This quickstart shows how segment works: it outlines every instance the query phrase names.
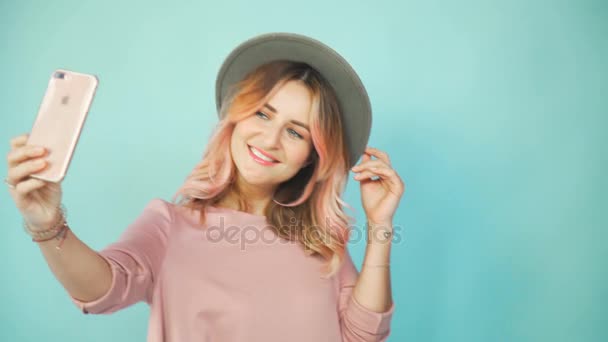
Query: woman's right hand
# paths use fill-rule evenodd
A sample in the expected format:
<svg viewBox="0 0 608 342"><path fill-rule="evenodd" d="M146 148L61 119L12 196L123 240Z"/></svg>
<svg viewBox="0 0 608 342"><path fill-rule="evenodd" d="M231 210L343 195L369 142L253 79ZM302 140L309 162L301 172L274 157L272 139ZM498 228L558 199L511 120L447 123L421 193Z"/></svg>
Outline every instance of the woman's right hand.
<svg viewBox="0 0 608 342"><path fill-rule="evenodd" d="M47 152L43 146L32 146L26 145L29 134L25 133L10 140L11 149L7 156L8 167L7 180L9 183L15 185L14 189L7 187L18 208L31 230L39 231L50 228L59 219L62 193L60 183L49 182L29 177L30 174L38 172L46 168L48 164L46 157ZM43 148L43 151L37 152L38 147Z"/></svg>

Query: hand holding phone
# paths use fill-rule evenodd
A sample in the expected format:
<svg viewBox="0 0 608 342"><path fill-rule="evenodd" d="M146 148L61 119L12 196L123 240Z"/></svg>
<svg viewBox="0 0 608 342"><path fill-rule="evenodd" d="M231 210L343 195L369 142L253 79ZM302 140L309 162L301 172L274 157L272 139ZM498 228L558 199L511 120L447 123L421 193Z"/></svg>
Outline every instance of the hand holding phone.
<svg viewBox="0 0 608 342"><path fill-rule="evenodd" d="M95 76L58 69L53 73L31 132L14 138L10 140L11 150L7 157L8 172L5 180L9 186L9 192L28 225L32 230L44 230L57 221L62 194L60 181L64 178L93 98L98 82Z"/></svg>
<svg viewBox="0 0 608 342"><path fill-rule="evenodd" d="M96 76L62 69L54 71L49 81L48 86L26 144L46 147L48 155L47 159L48 167L29 176L45 181L58 183L63 180L66 174L95 94L99 80Z"/></svg>

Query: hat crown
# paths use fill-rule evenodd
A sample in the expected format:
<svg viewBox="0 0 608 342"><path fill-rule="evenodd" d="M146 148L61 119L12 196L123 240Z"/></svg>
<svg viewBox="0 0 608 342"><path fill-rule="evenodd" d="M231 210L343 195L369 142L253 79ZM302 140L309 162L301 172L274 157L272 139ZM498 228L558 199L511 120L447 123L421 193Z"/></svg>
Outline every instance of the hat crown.
<svg viewBox="0 0 608 342"><path fill-rule="evenodd" d="M354 165L365 150L370 135L372 118L371 106L367 92L362 82L356 72L345 59L332 48L316 39L301 34L282 32L272 32L253 37L238 45L227 57L222 64L216 79L216 102L217 114L221 117L222 102L226 99L230 86L240 81L248 74L263 64L278 60L287 60L306 63L319 72L331 86L336 94L340 111L344 134L344 138L349 152L349 167Z"/></svg>

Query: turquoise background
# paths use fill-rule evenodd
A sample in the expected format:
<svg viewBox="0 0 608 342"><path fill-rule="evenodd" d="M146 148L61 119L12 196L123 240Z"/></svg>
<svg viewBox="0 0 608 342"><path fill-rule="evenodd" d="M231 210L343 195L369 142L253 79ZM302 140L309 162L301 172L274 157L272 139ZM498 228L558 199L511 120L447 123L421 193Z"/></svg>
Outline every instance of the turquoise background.
<svg viewBox="0 0 608 342"><path fill-rule="evenodd" d="M169 199L199 159L216 119L213 82L221 63L233 47L251 36L271 31L290 31L310 35L327 43L347 58L358 72L370 93L374 114L370 145L386 151L407 187L395 220L401 238L392 249L392 285L396 309L389 341L606 341L608 337L608 301L606 192L608 88L608 1L320 1L292 2L263 0L227 2L75 1L0 1L0 71L0 133L4 157L9 151L9 139L30 130L51 73L56 67L91 73L100 77L99 89L62 188L70 224L81 239L97 250L112 242L154 196ZM3 230L0 255L4 276L1 284L0 331L1 341L145 341L149 308L143 302L111 315L83 315L72 303L51 272L36 245L22 231L21 218L7 191L0 191L0 226ZM350 181L344 198L356 208L356 219L363 220L357 182ZM350 247L357 266L363 260L365 241L353 241ZM6 161L3 157L1 177L6 175Z"/></svg>

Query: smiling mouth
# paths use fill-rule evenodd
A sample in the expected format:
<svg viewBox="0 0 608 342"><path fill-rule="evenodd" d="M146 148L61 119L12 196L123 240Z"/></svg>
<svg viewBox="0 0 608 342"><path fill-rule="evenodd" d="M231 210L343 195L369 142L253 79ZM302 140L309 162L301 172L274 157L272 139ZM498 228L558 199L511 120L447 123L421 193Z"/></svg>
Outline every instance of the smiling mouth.
<svg viewBox="0 0 608 342"><path fill-rule="evenodd" d="M254 159L262 163L267 165L274 164L278 163L278 161L268 157L264 155L259 151L253 147L249 145L247 145L250 153Z"/></svg>

